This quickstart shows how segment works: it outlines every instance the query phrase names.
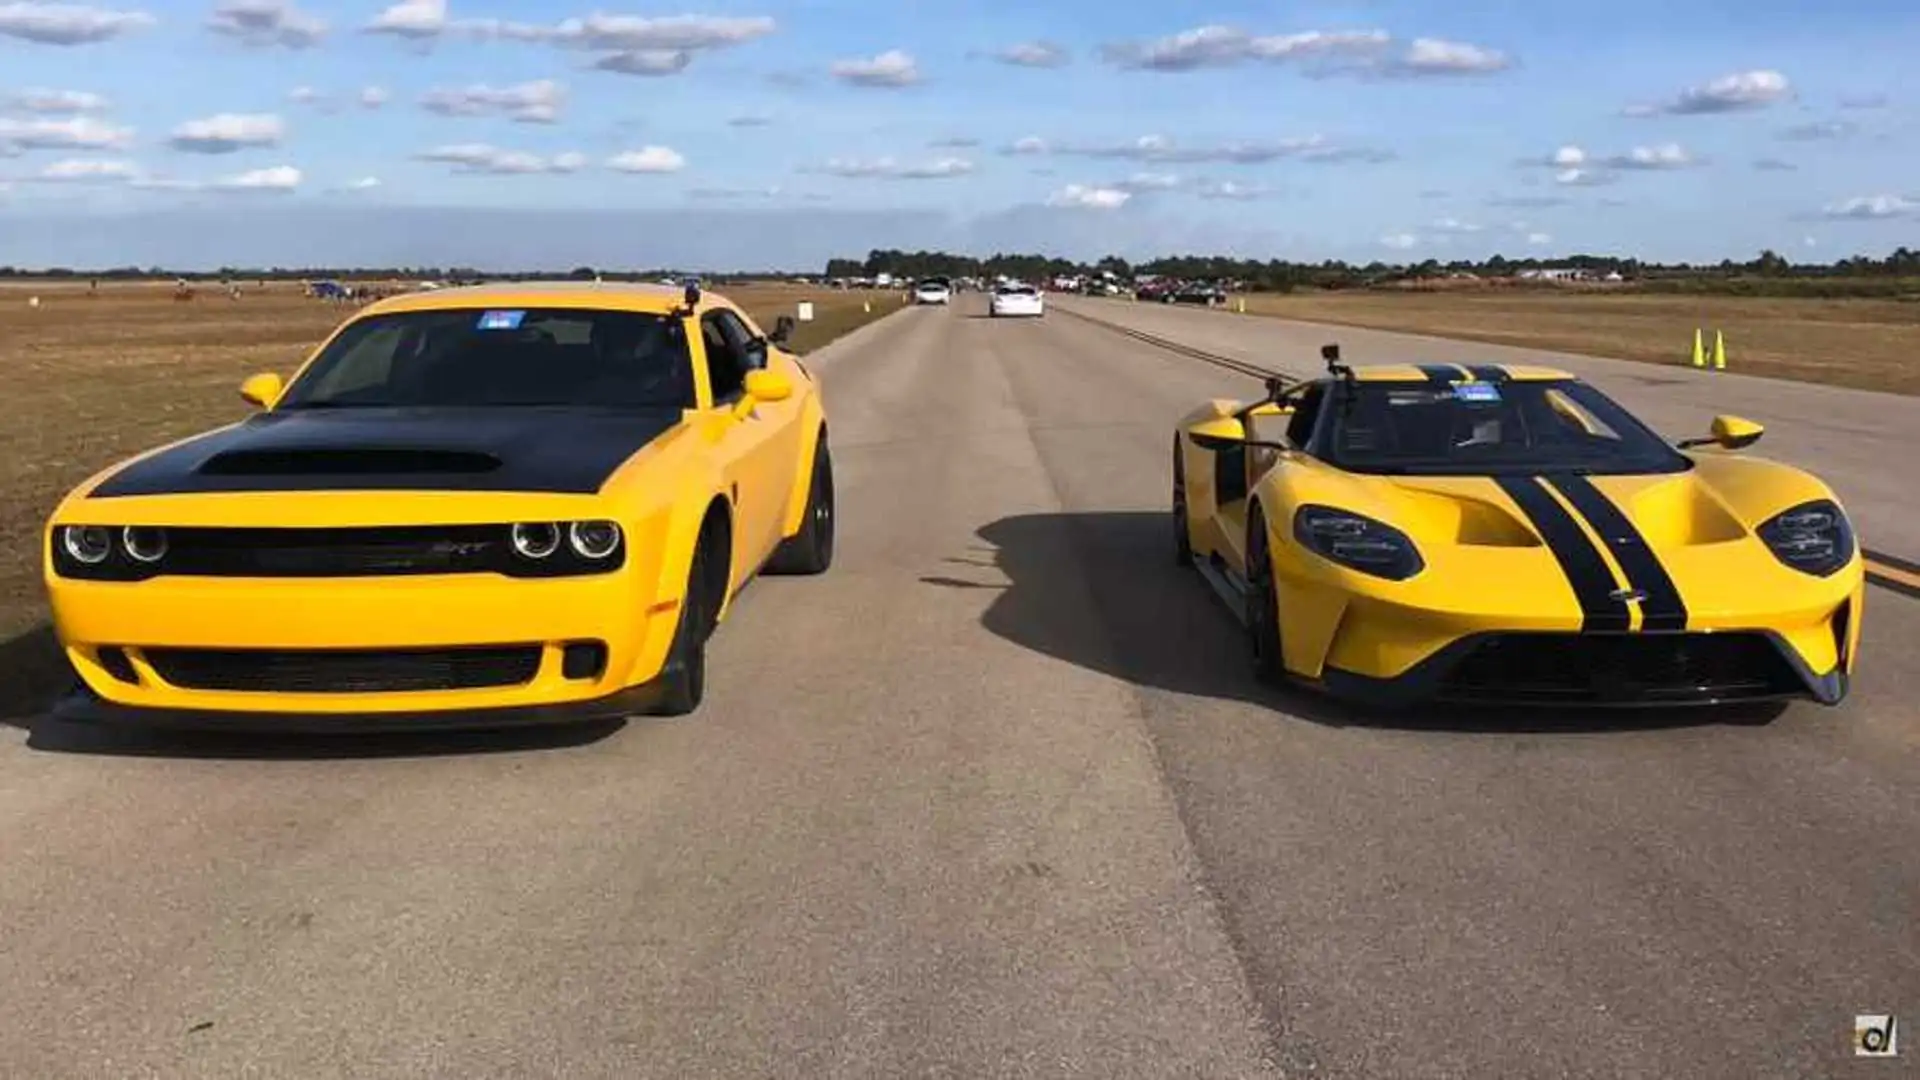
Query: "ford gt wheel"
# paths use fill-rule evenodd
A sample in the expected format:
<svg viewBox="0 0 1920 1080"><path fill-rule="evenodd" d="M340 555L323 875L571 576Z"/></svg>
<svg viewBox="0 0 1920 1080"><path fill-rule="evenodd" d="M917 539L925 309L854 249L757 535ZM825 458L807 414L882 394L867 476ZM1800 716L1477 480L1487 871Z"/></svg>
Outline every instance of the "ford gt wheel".
<svg viewBox="0 0 1920 1080"><path fill-rule="evenodd" d="M1256 504L1248 522L1247 558L1246 625L1255 675L1264 682L1278 684L1285 681L1286 673L1283 656L1277 596L1267 538L1268 532L1264 517Z"/></svg>
<svg viewBox="0 0 1920 1080"><path fill-rule="evenodd" d="M1172 511L1175 536L1175 557L1177 566L1187 567L1192 565L1194 557L1191 545L1190 528L1185 494L1183 464L1179 437L1175 436L1173 470Z"/></svg>

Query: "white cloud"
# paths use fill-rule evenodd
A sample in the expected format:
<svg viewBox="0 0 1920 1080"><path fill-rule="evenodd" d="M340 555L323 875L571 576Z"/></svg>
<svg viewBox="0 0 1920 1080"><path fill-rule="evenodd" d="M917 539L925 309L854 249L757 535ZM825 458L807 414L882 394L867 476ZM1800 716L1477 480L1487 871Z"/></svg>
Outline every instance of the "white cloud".
<svg viewBox="0 0 1920 1080"><path fill-rule="evenodd" d="M483 83L461 88L435 88L422 97L420 105L427 110L444 116L461 117L501 115L518 122L535 123L555 123L568 94L564 86L551 80L539 80L515 85L496 88Z"/></svg>
<svg viewBox="0 0 1920 1080"><path fill-rule="evenodd" d="M1439 219L1430 224L1430 230L1445 234L1468 234L1480 232L1483 228L1479 225L1465 222L1449 217Z"/></svg>
<svg viewBox="0 0 1920 1080"><path fill-rule="evenodd" d="M1553 238L1550 233L1536 231L1527 233L1526 241L1529 245L1540 246L1552 243Z"/></svg>
<svg viewBox="0 0 1920 1080"><path fill-rule="evenodd" d="M1780 132L1779 137L1784 140L1793 141L1815 141L1841 139L1850 136L1858 130L1857 125L1847 121L1831 120L1805 123L1788 127Z"/></svg>
<svg viewBox="0 0 1920 1080"><path fill-rule="evenodd" d="M1385 235L1381 237L1379 242L1384 246L1398 250L1405 250L1410 249L1418 244L1418 237L1412 234L1403 232Z"/></svg>
<svg viewBox="0 0 1920 1080"><path fill-rule="evenodd" d="M1211 24L1150 41L1110 43L1100 50L1106 61L1127 69L1174 72L1228 67L1251 61L1302 64L1309 75L1369 74L1419 77L1495 73L1515 66L1512 56L1492 48L1435 38L1417 38L1396 49L1395 39L1383 29L1314 31L1257 37L1238 27Z"/></svg>
<svg viewBox="0 0 1920 1080"><path fill-rule="evenodd" d="M66 159L49 164L36 175L35 179L60 182L124 181L133 179L140 175L139 169L132 162L121 160L93 159Z"/></svg>
<svg viewBox="0 0 1920 1080"><path fill-rule="evenodd" d="M303 49L319 44L326 34L327 24L321 19L300 11L290 0L220 0L209 19L208 27L215 32L233 37L250 46L283 46L295 49Z"/></svg>
<svg viewBox="0 0 1920 1080"><path fill-rule="evenodd" d="M8 36L42 44L69 46L103 42L156 24L154 17L142 11L112 10L80 5L27 1L0 4L0 36Z"/></svg>
<svg viewBox="0 0 1920 1080"><path fill-rule="evenodd" d="M1182 179L1177 175L1162 173L1142 172L1134 174L1125 180L1109 185L1117 189L1135 192L1159 190L1169 190L1180 186Z"/></svg>
<svg viewBox="0 0 1920 1080"><path fill-rule="evenodd" d="M1252 200L1265 197L1271 193L1270 189L1260 185L1244 184L1229 180L1208 182L1201 185L1196 192L1201 198L1216 200Z"/></svg>
<svg viewBox="0 0 1920 1080"><path fill-rule="evenodd" d="M1763 108L1791 95L1791 86L1786 76L1776 70L1762 69L1724 75L1703 85L1687 89L1665 102L1630 106L1624 111L1625 115L1636 116L1714 114Z"/></svg>
<svg viewBox="0 0 1920 1080"><path fill-rule="evenodd" d="M612 54L602 58L593 65L596 69L621 74L645 76L665 76L677 74L685 70L691 63L692 53L687 50L632 50Z"/></svg>
<svg viewBox="0 0 1920 1080"><path fill-rule="evenodd" d="M563 153L549 158L529 153L504 149L481 143L439 146L417 155L420 160L455 165L455 172L471 174L516 175L577 172L585 163L585 157L578 153Z"/></svg>
<svg viewBox="0 0 1920 1080"><path fill-rule="evenodd" d="M1132 197L1132 193L1112 187L1093 187L1076 184L1070 184L1054 192L1046 201L1049 206L1102 210L1114 210L1123 207Z"/></svg>
<svg viewBox="0 0 1920 1080"><path fill-rule="evenodd" d="M705 200L722 200L778 197L782 190L778 185L762 188L700 187L690 189L687 193L690 198Z"/></svg>
<svg viewBox="0 0 1920 1080"><path fill-rule="evenodd" d="M1164 135L1145 135L1130 142L1111 144L1071 144L1055 146L1037 137L1025 137L1007 148L1006 153L1019 155L1046 154L1167 164L1225 163L1230 164L1260 164L1291 158L1326 163L1352 161L1380 161L1393 157L1388 152L1368 148L1336 146L1319 134L1259 142L1236 142L1204 147L1180 147Z"/></svg>
<svg viewBox="0 0 1920 1080"><path fill-rule="evenodd" d="M70 114L106 111L111 103L101 95L89 92L31 88L0 98L0 105L28 112L55 114Z"/></svg>
<svg viewBox="0 0 1920 1080"><path fill-rule="evenodd" d="M1880 194L1850 198L1827 206L1821 211L1825 217L1844 220L1876 220L1903 216L1920 212L1920 202L1897 195Z"/></svg>
<svg viewBox="0 0 1920 1080"><path fill-rule="evenodd" d="M905 52L897 49L884 52L870 59L839 61L832 64L829 69L830 74L846 83L861 86L895 88L907 86L919 82L921 77L914 59Z"/></svg>
<svg viewBox="0 0 1920 1080"><path fill-rule="evenodd" d="M388 34L415 40L425 40L437 37L446 30L449 22L447 0L401 0L384 10L365 27L368 32Z"/></svg>
<svg viewBox="0 0 1920 1080"><path fill-rule="evenodd" d="M926 179L942 179L960 177L971 173L974 167L972 162L964 158L948 157L917 164L903 163L890 156L871 160L849 159L833 159L815 171L845 178Z"/></svg>
<svg viewBox="0 0 1920 1080"><path fill-rule="evenodd" d="M684 168L686 161L683 155L670 148L662 146L646 146L638 150L622 152L607 160L608 167L621 172L655 174L677 172Z"/></svg>
<svg viewBox="0 0 1920 1080"><path fill-rule="evenodd" d="M1654 146L1635 147L1623 154L1612 155L1605 159L1604 166L1614 169L1643 170L1659 170L1691 167L1699 163L1692 155L1677 143L1667 143Z"/></svg>
<svg viewBox="0 0 1920 1080"><path fill-rule="evenodd" d="M1034 41L1012 45L996 51L991 54L997 61L1012 66L1035 68L1056 68L1066 66L1071 60L1065 47L1048 41Z"/></svg>
<svg viewBox="0 0 1920 1080"><path fill-rule="evenodd" d="M1514 65L1512 58L1504 52L1470 44L1430 38L1421 38L1413 41L1406 52L1393 66L1397 70L1416 75L1455 75L1495 73L1506 70Z"/></svg>
<svg viewBox="0 0 1920 1080"><path fill-rule="evenodd" d="M380 86L365 86L359 94L359 101L363 107L371 109L378 109L390 99L390 93Z"/></svg>
<svg viewBox="0 0 1920 1080"><path fill-rule="evenodd" d="M211 117L187 122L176 128L168 140L169 145L178 150L199 153L230 153L244 148L276 146L284 136L284 124L278 116L269 114L243 114L223 113Z"/></svg>
<svg viewBox="0 0 1920 1080"><path fill-rule="evenodd" d="M236 190L288 191L296 189L302 180L302 172L295 167L284 165L248 171L216 181L212 186L219 189Z"/></svg>
<svg viewBox="0 0 1920 1080"><path fill-rule="evenodd" d="M20 120L0 117L0 153L7 148L24 149L119 149L129 145L134 133L132 129L108 124L91 117L82 116L59 120Z"/></svg>
<svg viewBox="0 0 1920 1080"><path fill-rule="evenodd" d="M1599 186L1612 183L1615 179L1613 174L1600 170L1578 167L1562 169L1556 172L1554 178L1555 183L1566 186Z"/></svg>
<svg viewBox="0 0 1920 1080"><path fill-rule="evenodd" d="M288 96L291 101L301 104L316 104L324 101L326 95L312 86L298 86L289 92Z"/></svg>
<svg viewBox="0 0 1920 1080"><path fill-rule="evenodd" d="M367 176L353 181L345 186L350 190L361 191L374 189L381 186L381 182L377 177Z"/></svg>
<svg viewBox="0 0 1920 1080"><path fill-rule="evenodd" d="M660 17L596 14L580 19L569 19L550 29L510 26L505 36L554 41L559 44L596 51L701 51L735 46L769 35L778 28L772 17L729 17L686 15Z"/></svg>

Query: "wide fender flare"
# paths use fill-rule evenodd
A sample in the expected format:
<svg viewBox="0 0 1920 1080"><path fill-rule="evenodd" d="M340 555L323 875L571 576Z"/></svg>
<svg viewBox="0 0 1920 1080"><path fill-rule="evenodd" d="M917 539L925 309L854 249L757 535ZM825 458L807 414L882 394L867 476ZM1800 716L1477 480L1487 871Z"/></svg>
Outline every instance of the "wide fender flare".
<svg viewBox="0 0 1920 1080"><path fill-rule="evenodd" d="M667 518L665 528L657 534L661 539L663 553L658 565L658 577L652 588L653 603L684 602L688 575L708 508L718 499L731 525L734 514L733 500L717 468L708 467L685 472L670 499L656 513L664 512ZM724 556L731 566L731 552Z"/></svg>
<svg viewBox="0 0 1920 1080"><path fill-rule="evenodd" d="M814 458L822 438L826 436L826 420L823 405L817 390L806 397L797 423L801 425L799 446L794 464L794 472L781 529L781 536L785 538L795 536L802 526L811 491Z"/></svg>

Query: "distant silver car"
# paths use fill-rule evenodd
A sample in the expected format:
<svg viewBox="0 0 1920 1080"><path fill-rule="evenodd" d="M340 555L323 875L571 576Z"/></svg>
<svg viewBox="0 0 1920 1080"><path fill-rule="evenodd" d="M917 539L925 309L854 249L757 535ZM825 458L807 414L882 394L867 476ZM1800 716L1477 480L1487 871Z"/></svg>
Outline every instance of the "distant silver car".
<svg viewBox="0 0 1920 1080"><path fill-rule="evenodd" d="M945 281L937 280L921 281L916 286L914 295L915 303L946 305L951 301L951 286Z"/></svg>
<svg viewBox="0 0 1920 1080"><path fill-rule="evenodd" d="M1042 317L1044 313L1044 300L1040 290L1024 283L998 286L990 299L989 314L994 317Z"/></svg>

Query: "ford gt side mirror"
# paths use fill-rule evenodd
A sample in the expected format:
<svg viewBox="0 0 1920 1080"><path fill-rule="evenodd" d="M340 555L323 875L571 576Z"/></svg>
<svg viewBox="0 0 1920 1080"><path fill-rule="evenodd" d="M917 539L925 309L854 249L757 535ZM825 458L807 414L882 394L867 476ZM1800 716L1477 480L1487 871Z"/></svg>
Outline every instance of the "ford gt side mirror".
<svg viewBox="0 0 1920 1080"><path fill-rule="evenodd" d="M243 399L260 408L271 409L284 390L283 381L277 373L267 372L253 375L245 380L240 386L240 394Z"/></svg>
<svg viewBox="0 0 1920 1080"><path fill-rule="evenodd" d="M1715 417L1711 424L1709 437L1683 440L1679 445L1682 449L1715 444L1727 450L1743 449L1757 442L1764 432L1762 425L1738 416L1723 414Z"/></svg>

